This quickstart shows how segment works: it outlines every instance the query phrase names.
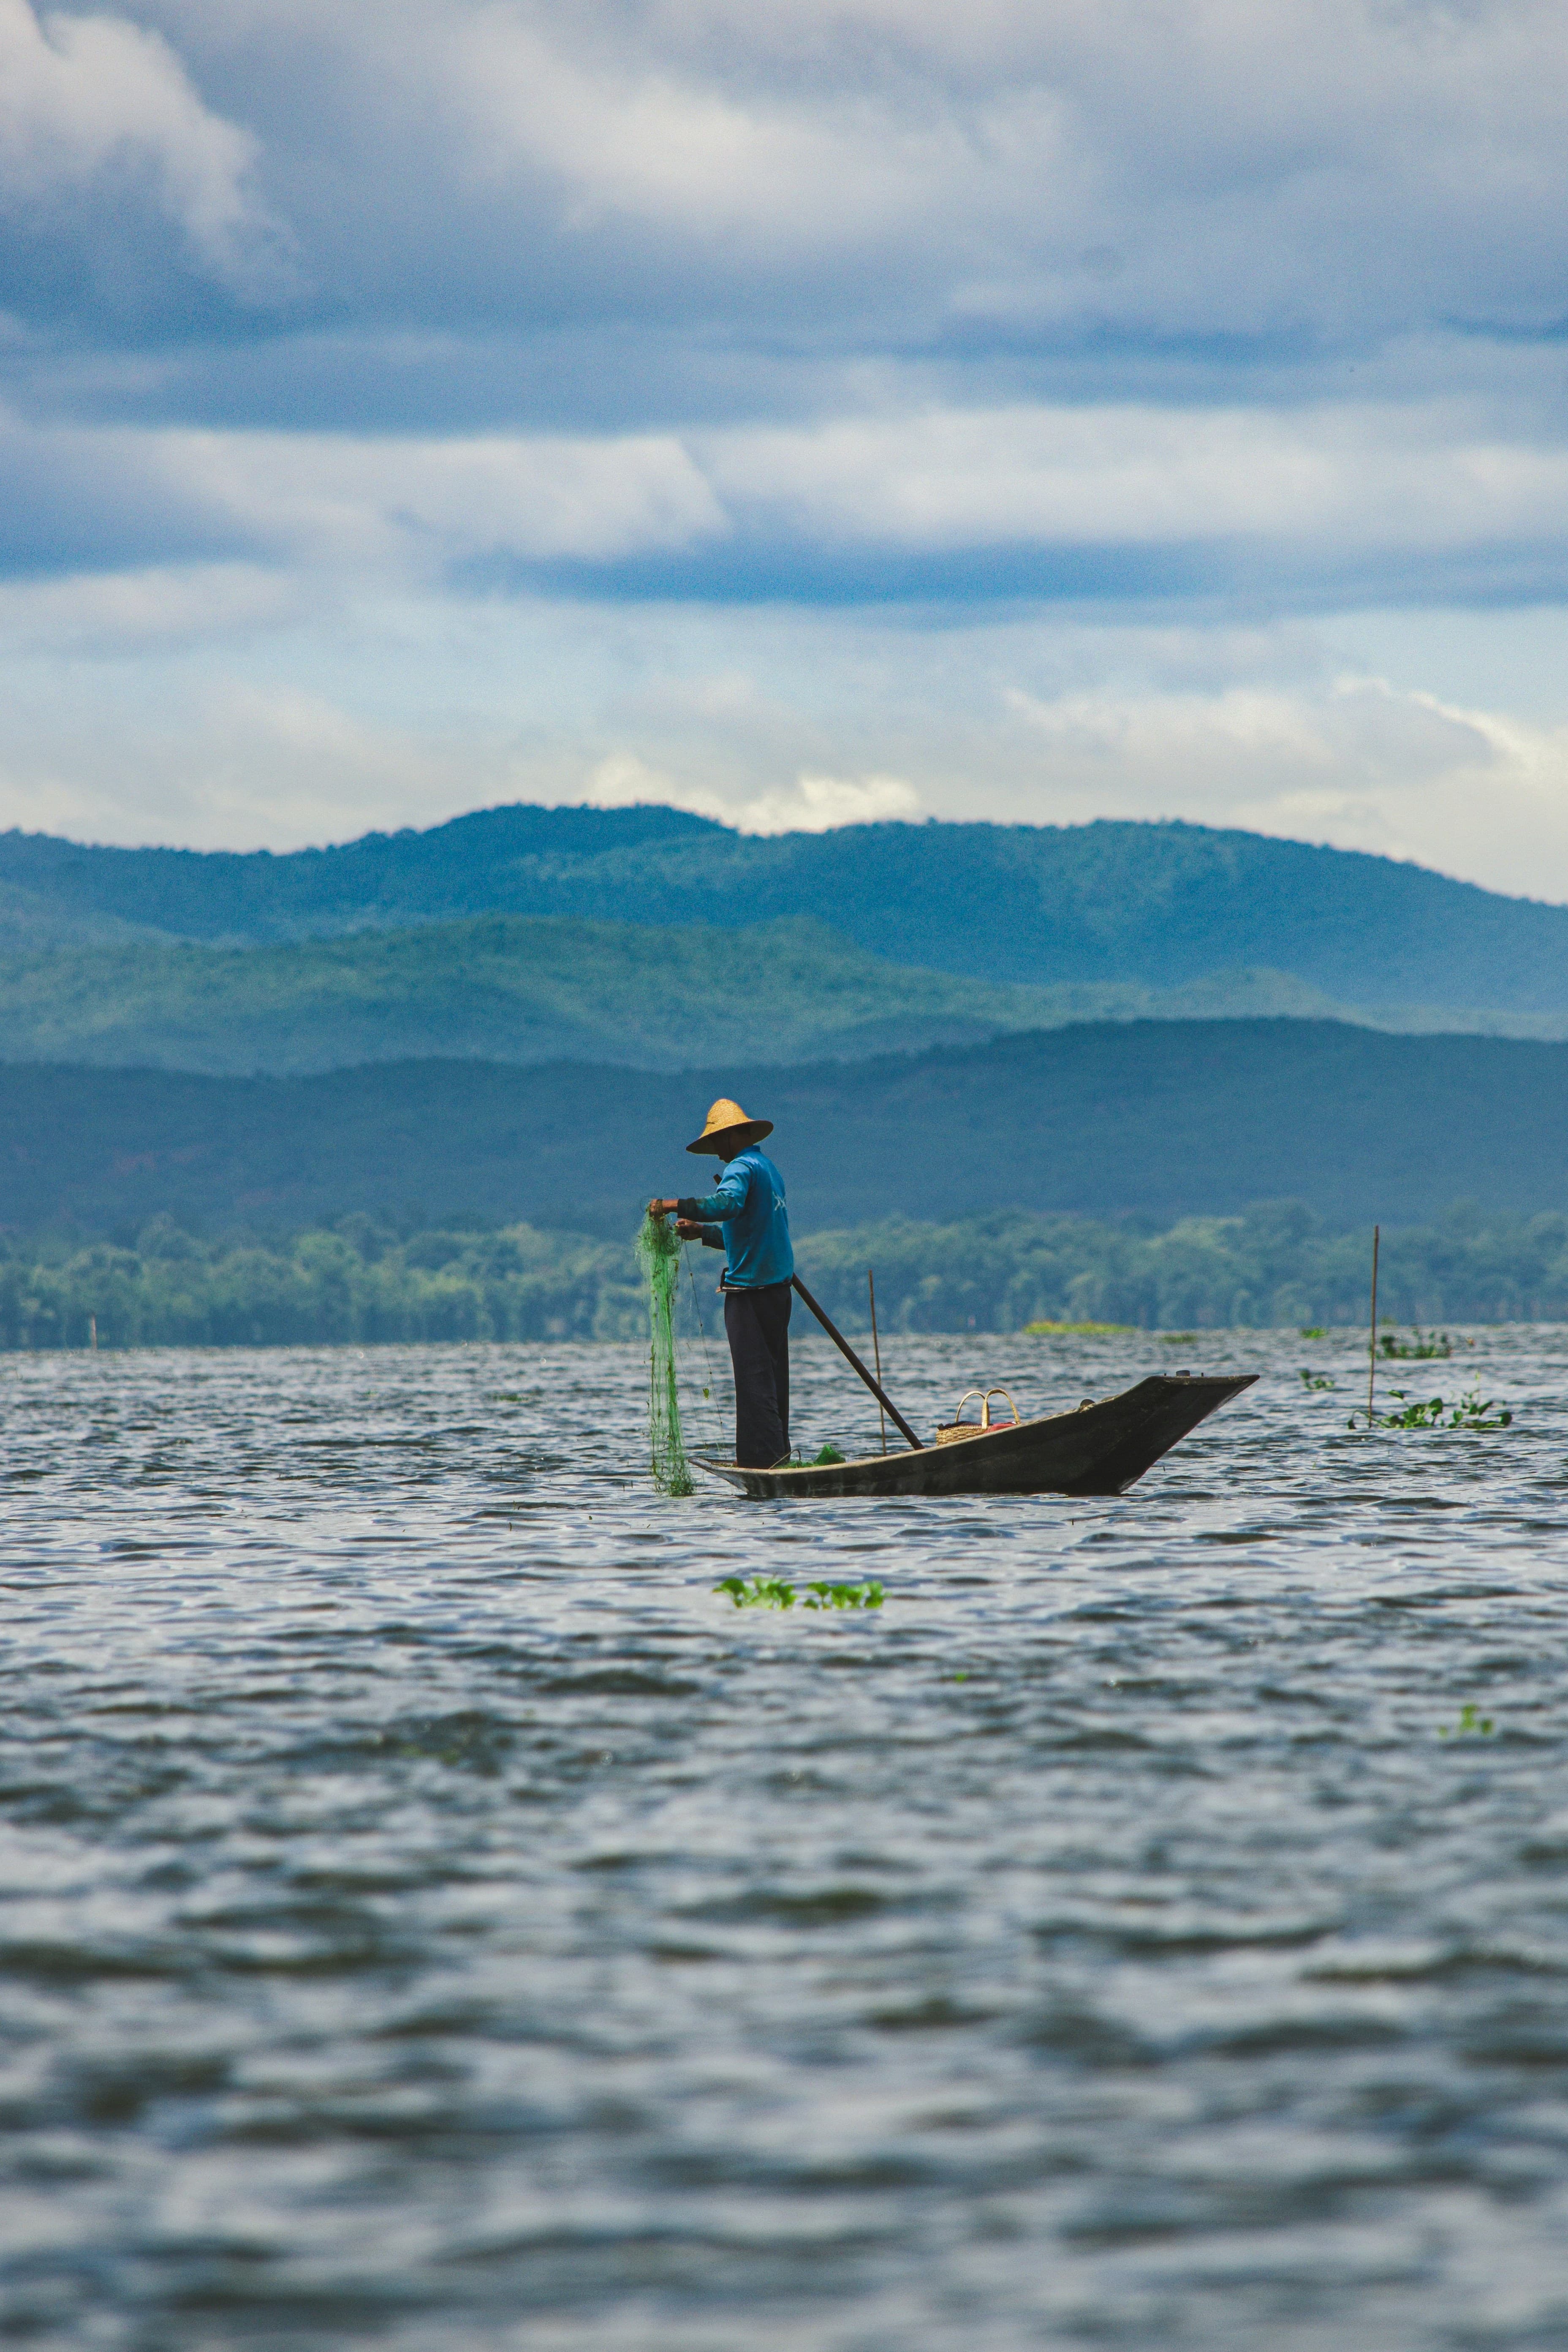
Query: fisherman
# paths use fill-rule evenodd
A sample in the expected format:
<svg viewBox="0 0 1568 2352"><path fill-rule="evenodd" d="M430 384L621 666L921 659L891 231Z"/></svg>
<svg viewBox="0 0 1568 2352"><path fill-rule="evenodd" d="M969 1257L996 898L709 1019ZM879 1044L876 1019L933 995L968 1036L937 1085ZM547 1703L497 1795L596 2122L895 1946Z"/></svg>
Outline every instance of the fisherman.
<svg viewBox="0 0 1568 2352"><path fill-rule="evenodd" d="M722 1097L710 1107L702 1133L686 1148L693 1154L712 1154L726 1164L715 1190L707 1196L654 1200L647 1204L650 1216L676 1215L679 1238L726 1250L726 1265L721 1277L726 1331L732 1360L736 1404L736 1463L741 1467L772 1468L789 1454L788 1338L794 1265L783 1177L759 1145L773 1130L772 1121L749 1118L738 1103Z"/></svg>

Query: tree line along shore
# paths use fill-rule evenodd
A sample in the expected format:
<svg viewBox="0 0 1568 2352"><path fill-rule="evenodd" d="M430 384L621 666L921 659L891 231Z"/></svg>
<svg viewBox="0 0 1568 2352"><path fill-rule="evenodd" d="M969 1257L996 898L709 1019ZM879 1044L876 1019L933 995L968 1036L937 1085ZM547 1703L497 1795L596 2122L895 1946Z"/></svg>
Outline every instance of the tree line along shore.
<svg viewBox="0 0 1568 2352"><path fill-rule="evenodd" d="M190 1233L165 1217L111 1238L0 1236L0 1349L158 1346L270 1346L416 1341L632 1340L647 1334L645 1300L629 1244L514 1223L480 1230L408 1230L362 1213L286 1237ZM847 1329L866 1328L866 1271L874 1266L883 1332L1018 1332L1033 1322L1102 1322L1153 1330L1353 1325L1366 1317L1370 1234L1326 1228L1300 1205L1282 1202L1227 1217L1189 1218L1161 1227L1004 1212L942 1224L900 1219L799 1236L799 1261L816 1294ZM1568 1214L1490 1215L1462 1202L1431 1225L1383 1232L1379 1308L1401 1322L1568 1321ZM692 1279L683 1282L683 1312L713 1307L714 1258L692 1252Z"/></svg>

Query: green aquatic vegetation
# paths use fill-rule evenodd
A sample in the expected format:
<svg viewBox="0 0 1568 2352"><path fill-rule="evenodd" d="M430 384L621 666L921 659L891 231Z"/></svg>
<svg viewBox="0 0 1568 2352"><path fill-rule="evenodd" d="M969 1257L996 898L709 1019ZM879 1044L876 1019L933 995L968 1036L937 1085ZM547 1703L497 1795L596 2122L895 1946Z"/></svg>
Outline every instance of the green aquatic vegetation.
<svg viewBox="0 0 1568 2352"><path fill-rule="evenodd" d="M1299 1336L1304 1339L1322 1339L1328 1336L1327 1327L1312 1326L1309 1327L1300 1327Z"/></svg>
<svg viewBox="0 0 1568 2352"><path fill-rule="evenodd" d="M1302 1369L1300 1373L1300 1378L1306 1388L1312 1391L1332 1391L1338 1386L1334 1377Z"/></svg>
<svg viewBox="0 0 1568 2352"><path fill-rule="evenodd" d="M1412 1430L1442 1426L1446 1407L1445 1401L1440 1395L1428 1400L1409 1400L1407 1391L1396 1390L1390 1393L1400 1402L1401 1410L1395 1412L1373 1415L1376 1424L1385 1428Z"/></svg>
<svg viewBox="0 0 1568 2352"><path fill-rule="evenodd" d="M1183 1345L1194 1342L1199 1337L1197 1333L1191 1331L1174 1331L1159 1334L1162 1344L1170 1345Z"/></svg>
<svg viewBox="0 0 1568 2352"><path fill-rule="evenodd" d="M815 1581L805 1585L804 1599L786 1580L759 1576L749 1579L728 1577L713 1588L715 1594L727 1594L736 1608L761 1607L785 1610L795 1607L798 1598L807 1610L882 1607L885 1599L884 1587L875 1580L861 1584Z"/></svg>
<svg viewBox="0 0 1568 2352"><path fill-rule="evenodd" d="M1380 1352L1385 1359L1408 1360L1448 1359L1453 1355L1453 1343L1447 1334L1424 1333L1419 1327L1414 1327L1413 1338L1405 1341L1394 1331L1384 1331L1381 1336Z"/></svg>
<svg viewBox="0 0 1568 2352"><path fill-rule="evenodd" d="M1494 1412L1494 1400L1481 1400L1478 1386L1465 1392L1457 1403L1447 1426L1480 1429L1501 1429L1510 1425L1513 1417L1510 1411L1504 1409Z"/></svg>
<svg viewBox="0 0 1568 2352"><path fill-rule="evenodd" d="M1118 1336L1132 1332L1136 1327L1127 1324L1096 1321L1062 1321L1047 1319L1031 1321L1022 1328L1026 1336L1054 1336L1093 1337Z"/></svg>
<svg viewBox="0 0 1568 2352"><path fill-rule="evenodd" d="M847 1457L829 1441L824 1444L813 1460L812 1466L826 1466L844 1463Z"/></svg>
<svg viewBox="0 0 1568 2352"><path fill-rule="evenodd" d="M1478 1706L1470 1702L1462 1706L1458 1722L1455 1725L1439 1725L1439 1737L1490 1736L1495 1729L1493 1717L1481 1714Z"/></svg>
<svg viewBox="0 0 1568 2352"><path fill-rule="evenodd" d="M713 1588L715 1594L727 1594L736 1608L753 1607L789 1609L795 1605L796 1596L793 1586L782 1579L759 1577L749 1580L739 1577L727 1577Z"/></svg>
<svg viewBox="0 0 1568 2352"><path fill-rule="evenodd" d="M1389 1392L1398 1402L1401 1410L1389 1413L1373 1412L1370 1426L1394 1430L1451 1429L1494 1431L1510 1427L1513 1416L1508 1409L1494 1411L1494 1400L1482 1400L1478 1386L1466 1392L1450 1407L1440 1395L1426 1400L1410 1400L1408 1391L1394 1389ZM1352 1429L1368 1419L1365 1414L1352 1414L1347 1426Z"/></svg>
<svg viewBox="0 0 1568 2352"><path fill-rule="evenodd" d="M647 1278L650 1343L649 1427L651 1465L656 1486L668 1496L691 1496L695 1486L685 1454L677 1388L674 1331L675 1304L680 1261L680 1244L673 1227L665 1219L646 1215L634 1244Z"/></svg>

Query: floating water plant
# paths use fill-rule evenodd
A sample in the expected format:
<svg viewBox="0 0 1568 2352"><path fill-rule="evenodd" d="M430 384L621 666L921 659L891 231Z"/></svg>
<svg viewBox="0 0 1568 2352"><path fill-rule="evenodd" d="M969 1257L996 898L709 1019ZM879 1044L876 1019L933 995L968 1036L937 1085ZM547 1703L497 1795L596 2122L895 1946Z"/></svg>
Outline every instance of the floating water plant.
<svg viewBox="0 0 1568 2352"><path fill-rule="evenodd" d="M1408 1391L1395 1390L1389 1392L1400 1404L1399 1412L1371 1414L1369 1426L1393 1430L1450 1429L1493 1431L1510 1427L1513 1414L1506 1409L1494 1411L1494 1400L1481 1400L1479 1388L1472 1388L1450 1407L1441 1396L1422 1400L1410 1400ZM1352 1429L1368 1416L1352 1414L1347 1425Z"/></svg>
<svg viewBox="0 0 1568 2352"><path fill-rule="evenodd" d="M824 1444L814 1459L813 1466L826 1466L844 1463L847 1457L829 1441Z"/></svg>
<svg viewBox="0 0 1568 2352"><path fill-rule="evenodd" d="M1199 1334L1192 1331L1164 1332L1159 1335L1162 1344L1170 1345L1183 1345L1195 1341Z"/></svg>
<svg viewBox="0 0 1568 2352"><path fill-rule="evenodd" d="M1047 1319L1031 1321L1022 1328L1026 1336L1046 1336L1101 1337L1129 1334L1136 1328L1126 1324L1095 1321L1062 1321Z"/></svg>
<svg viewBox="0 0 1568 2352"><path fill-rule="evenodd" d="M1328 1336L1327 1327L1310 1326L1312 1327L1300 1327L1299 1336L1304 1339L1323 1339Z"/></svg>
<svg viewBox="0 0 1568 2352"><path fill-rule="evenodd" d="M1400 1360L1423 1360L1449 1359L1453 1353L1453 1343L1447 1334L1424 1333L1419 1327L1415 1327L1413 1338L1405 1341L1394 1331L1384 1330L1381 1336L1380 1350L1383 1358Z"/></svg>
<svg viewBox="0 0 1568 2352"><path fill-rule="evenodd" d="M728 1594L735 1607L764 1607L787 1610L795 1606L796 1596L792 1585L781 1579L758 1577L748 1580L738 1577L723 1579L713 1590L716 1594Z"/></svg>
<svg viewBox="0 0 1568 2352"><path fill-rule="evenodd" d="M1510 1425L1513 1417L1510 1411L1503 1409L1494 1412L1494 1400L1480 1400L1479 1386L1468 1391L1458 1401L1448 1426L1483 1429L1501 1429Z"/></svg>
<svg viewBox="0 0 1568 2352"><path fill-rule="evenodd" d="M1439 1726L1439 1737L1490 1736L1494 1730L1493 1717L1482 1714L1475 1704L1467 1703L1462 1706L1458 1724Z"/></svg>
<svg viewBox="0 0 1568 2352"><path fill-rule="evenodd" d="M798 1599L805 1609L879 1608L884 1604L884 1590L879 1582L869 1581L863 1585L822 1581L807 1583L803 1596L785 1580L758 1576L749 1580L737 1577L726 1578L713 1588L715 1594L727 1594L736 1608L759 1607L786 1610L795 1606Z"/></svg>
<svg viewBox="0 0 1568 2352"><path fill-rule="evenodd" d="M1307 1390L1314 1391L1331 1391L1338 1387L1334 1377L1303 1369L1300 1372L1300 1379Z"/></svg>

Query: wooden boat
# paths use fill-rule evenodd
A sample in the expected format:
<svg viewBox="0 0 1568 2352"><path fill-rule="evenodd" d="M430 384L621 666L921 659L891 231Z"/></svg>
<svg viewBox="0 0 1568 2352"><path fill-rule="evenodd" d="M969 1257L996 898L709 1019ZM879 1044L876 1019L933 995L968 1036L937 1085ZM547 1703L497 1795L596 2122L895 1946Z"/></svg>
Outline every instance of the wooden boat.
<svg viewBox="0 0 1568 2352"><path fill-rule="evenodd" d="M948 1443L830 1464L752 1469L710 1456L692 1455L694 1465L731 1483L751 1498L1057 1494L1106 1496L1122 1492L1211 1413L1254 1383L1258 1375L1213 1376L1176 1372L1151 1375L1123 1392L1056 1415L990 1427Z"/></svg>

